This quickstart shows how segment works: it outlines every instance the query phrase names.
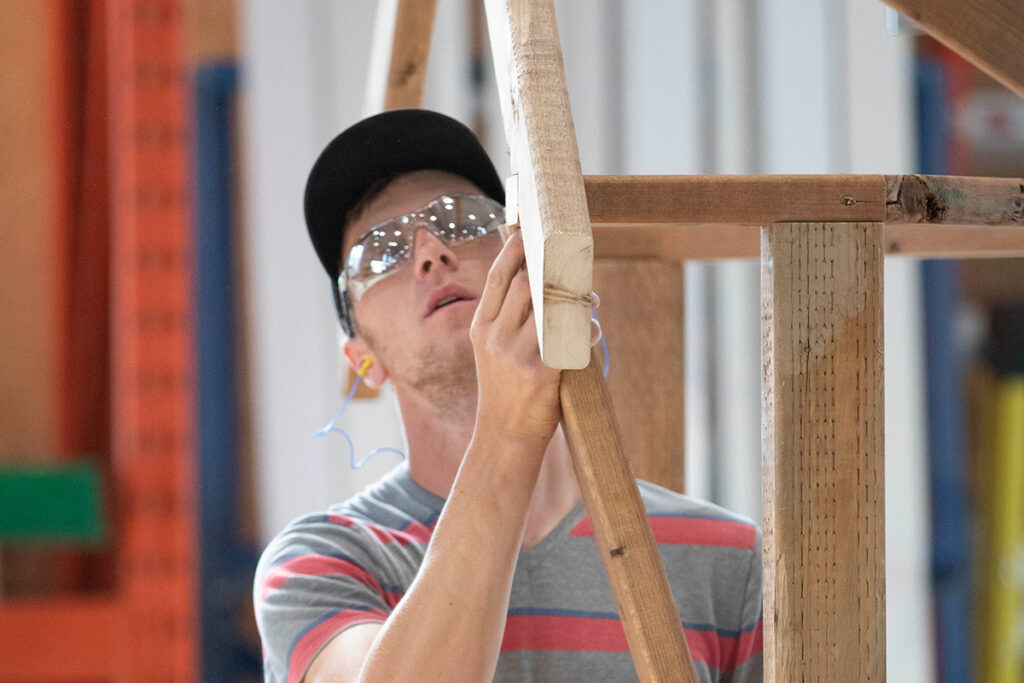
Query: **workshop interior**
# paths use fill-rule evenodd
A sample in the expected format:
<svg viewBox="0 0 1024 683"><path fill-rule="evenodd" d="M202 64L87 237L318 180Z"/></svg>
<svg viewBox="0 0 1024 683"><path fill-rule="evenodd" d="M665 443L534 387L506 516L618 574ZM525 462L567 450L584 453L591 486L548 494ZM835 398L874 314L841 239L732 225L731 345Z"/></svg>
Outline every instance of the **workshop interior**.
<svg viewBox="0 0 1024 683"><path fill-rule="evenodd" d="M358 387L333 431L322 432L353 389L328 285L305 233L302 187L318 153L335 134L374 111L374 52L387 37L388 0L4 0L0 8L0 681L262 681L261 645L253 614L253 575L263 547L290 520L353 495L401 462L404 443L392 389ZM1024 178L1024 98L898 11L876 0L555 0L559 35L583 175L912 174ZM1024 681L1024 208L1018 205L1015 229L989 251L946 258L888 251L884 263L885 671L892 681ZM651 305L612 296L606 325L608 383L624 414L633 398L671 409L680 447L667 456L666 484L762 522L762 276L756 250L752 256L680 260L672 294ZM455 117L477 133L504 178L510 168L483 0L437 0L421 106ZM678 342L672 359L643 355L645 329L667 319ZM614 258L597 239L595 263ZM1011 0L986 0L978 5L1012 8Z"/></svg>

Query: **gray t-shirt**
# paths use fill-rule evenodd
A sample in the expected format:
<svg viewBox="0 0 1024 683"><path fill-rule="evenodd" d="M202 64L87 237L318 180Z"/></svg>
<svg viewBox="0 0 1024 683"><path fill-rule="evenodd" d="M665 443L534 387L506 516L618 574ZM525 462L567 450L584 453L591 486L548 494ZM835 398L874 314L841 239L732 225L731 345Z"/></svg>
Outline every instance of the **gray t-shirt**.
<svg viewBox="0 0 1024 683"><path fill-rule="evenodd" d="M403 464L382 480L346 502L292 521L266 548L258 566L254 587L256 615L263 642L265 681L300 682L314 656L337 634L354 624L385 621L415 577L445 501L414 483ZM513 580L509 610L495 681L637 681L637 677L585 508L581 501L539 544L520 552ZM758 681L762 680L761 567L761 534L752 522L716 506L642 481L638 483L700 681Z"/></svg>

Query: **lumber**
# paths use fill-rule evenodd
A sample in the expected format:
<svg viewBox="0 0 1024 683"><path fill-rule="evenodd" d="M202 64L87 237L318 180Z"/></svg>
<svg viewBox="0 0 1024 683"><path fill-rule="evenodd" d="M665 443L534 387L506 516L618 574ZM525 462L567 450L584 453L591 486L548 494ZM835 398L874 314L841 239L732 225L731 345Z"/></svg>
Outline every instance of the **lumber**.
<svg viewBox="0 0 1024 683"><path fill-rule="evenodd" d="M414 108L422 106L431 36L436 12L436 0L379 0L364 105L364 115L371 115L383 111L402 108Z"/></svg>
<svg viewBox="0 0 1024 683"><path fill-rule="evenodd" d="M889 175L885 177L886 189L886 213L884 221L889 224L927 223L941 225L991 225L1024 226L1024 178L992 178L922 175Z"/></svg>
<svg viewBox="0 0 1024 683"><path fill-rule="evenodd" d="M683 491L684 420L683 315L683 264L653 258L597 258L594 263L594 289L601 295L601 304L597 312L612 361L607 381L621 429L625 449L636 477L679 492ZM643 334L637 334L637 321L643 321Z"/></svg>
<svg viewBox="0 0 1024 683"><path fill-rule="evenodd" d="M850 174L842 175L742 175L584 176L584 181L592 224L670 223L687 224L709 223L763 226L778 222L819 221L875 221L890 224L926 223L939 224L1024 226L1024 179L953 176Z"/></svg>
<svg viewBox="0 0 1024 683"><path fill-rule="evenodd" d="M641 681L696 681L692 661L639 492L627 457L602 370L600 350L590 348L590 296L593 267L593 243L552 0L487 0L485 4L512 173L506 189L506 221L511 229L522 230L542 358L547 365L563 369L560 391L563 428L569 444L577 476L637 673Z"/></svg>
<svg viewBox="0 0 1024 683"><path fill-rule="evenodd" d="M588 176L584 178L597 257L645 257L679 261L759 257L759 227L781 221L884 221L884 249L887 254L934 258L1002 258L1024 255L1024 179L913 175L803 175L679 176Z"/></svg>
<svg viewBox="0 0 1024 683"><path fill-rule="evenodd" d="M649 175L615 176L585 176L586 195L592 223L727 223L765 225L782 221L850 221L883 220L885 204L885 182L881 175Z"/></svg>
<svg viewBox="0 0 1024 683"><path fill-rule="evenodd" d="M602 355L599 347L594 347L588 368L563 371L560 391L564 430L569 444L577 477L594 528L596 541L611 584L616 603L640 681L696 681L693 665L647 516L628 461L623 455L622 435L614 416L610 395L602 375Z"/></svg>
<svg viewBox="0 0 1024 683"><path fill-rule="evenodd" d="M608 224L594 223L595 257L599 259L608 257L659 258L668 261L737 259L756 259L759 255L759 224ZM1024 257L1024 226L935 225L923 224L884 225L884 250L887 255L923 258L1001 258Z"/></svg>
<svg viewBox="0 0 1024 683"><path fill-rule="evenodd" d="M542 359L550 367L578 370L587 366L590 356L589 338L590 312L586 301L592 288L593 242L574 126L571 114L553 3L549 0L486 0L485 6L504 126L515 187L508 188L518 196L518 219L522 229Z"/></svg>
<svg viewBox="0 0 1024 683"><path fill-rule="evenodd" d="M1017 0L883 0L888 4L918 24L934 37L945 44L980 69L1020 96L1024 97L1024 4Z"/></svg>
<svg viewBox="0 0 1024 683"><path fill-rule="evenodd" d="M766 681L819 680L885 680L884 475L882 228L880 223L820 223L778 223L761 230L764 520L764 664Z"/></svg>
<svg viewBox="0 0 1024 683"><path fill-rule="evenodd" d="M436 15L437 0L379 0L377 9L364 102L364 116L370 116L386 110L422 107L432 30ZM354 395L357 399L376 398L380 391L359 382ZM345 371L345 395L349 393L359 377L351 367Z"/></svg>

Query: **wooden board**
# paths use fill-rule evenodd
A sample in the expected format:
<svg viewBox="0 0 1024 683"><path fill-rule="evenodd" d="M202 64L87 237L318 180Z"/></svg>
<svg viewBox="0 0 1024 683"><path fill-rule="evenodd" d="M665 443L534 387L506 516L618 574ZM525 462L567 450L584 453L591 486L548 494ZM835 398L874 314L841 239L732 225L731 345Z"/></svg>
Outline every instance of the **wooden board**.
<svg viewBox="0 0 1024 683"><path fill-rule="evenodd" d="M1018 95L1024 97L1024 4L1017 0L883 0L918 24L932 35Z"/></svg>
<svg viewBox="0 0 1024 683"><path fill-rule="evenodd" d="M578 480L594 530L597 543L611 586L639 679L643 681L697 681L682 627L656 547L652 531L628 461L625 456L621 432L615 419L610 395L601 373L603 359L599 348L594 347L588 368L563 372L560 392L563 415L563 428L568 439Z"/></svg>
<svg viewBox="0 0 1024 683"><path fill-rule="evenodd" d="M764 522L764 664L766 681L821 680L881 681L885 676L884 471L882 229L880 223L784 223L763 228L761 235L762 305Z"/></svg>
<svg viewBox="0 0 1024 683"><path fill-rule="evenodd" d="M592 237L573 121L571 115L554 9L551 0L486 0L486 8L500 102L514 179L509 190L519 198L514 210L522 228L538 330L542 359L550 367L581 369L589 363L589 307L586 301L592 288Z"/></svg>
<svg viewBox="0 0 1024 683"><path fill-rule="evenodd" d="M610 355L610 371L607 381L621 428L624 445L636 477L679 492L683 491L684 444L683 299L683 266L679 263L647 258L606 258L594 260L594 289L602 297L598 314Z"/></svg>
<svg viewBox="0 0 1024 683"><path fill-rule="evenodd" d="M432 30L436 14L437 0L379 0L364 103L364 116L369 116L386 110L422 107ZM354 394L355 399L377 398L380 391L360 382ZM346 367L344 394L349 395L358 378L356 372Z"/></svg>
<svg viewBox="0 0 1024 683"><path fill-rule="evenodd" d="M998 258L1024 255L1024 180L1017 178L994 178L912 175L752 175L748 176L588 176L584 177L597 256L704 260L758 257L760 226L782 221L877 221L886 223L884 247L887 254L935 258Z"/></svg>
<svg viewBox="0 0 1024 683"><path fill-rule="evenodd" d="M636 175L632 176L585 176L585 184L591 223L727 223L763 225L781 221L848 221L883 220L885 205L885 183L882 175L673 175L653 176Z"/></svg>
<svg viewBox="0 0 1024 683"><path fill-rule="evenodd" d="M1024 227L1024 179L957 176L903 175L741 175L585 176L584 181L592 224L708 224L765 225L786 221L876 221L891 224L999 225Z"/></svg>
<svg viewBox="0 0 1024 683"><path fill-rule="evenodd" d="M1024 178L990 178L955 176L915 175L885 175L886 191L886 214L883 221L888 224L909 224L924 223L940 225L961 225L1024 226Z"/></svg>
<svg viewBox="0 0 1024 683"><path fill-rule="evenodd" d="M379 0L364 106L364 115L370 115L387 110L422 106L423 95L432 30L436 13L436 0Z"/></svg>
<svg viewBox="0 0 1024 683"><path fill-rule="evenodd" d="M759 224L609 224L593 223L595 257L658 258L677 261L692 260L755 259L759 256ZM1024 226L937 225L923 223L884 225L884 250L887 255L923 258L966 258L989 259L1024 257Z"/></svg>

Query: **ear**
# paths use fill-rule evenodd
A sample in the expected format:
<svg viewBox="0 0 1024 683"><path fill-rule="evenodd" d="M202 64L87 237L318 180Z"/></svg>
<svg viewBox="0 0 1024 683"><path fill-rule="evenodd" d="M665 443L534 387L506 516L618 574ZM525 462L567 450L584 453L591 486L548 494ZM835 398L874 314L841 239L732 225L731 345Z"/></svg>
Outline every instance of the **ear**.
<svg viewBox="0 0 1024 683"><path fill-rule="evenodd" d="M364 383L371 388L378 388L386 382L388 375L387 371L370 347L359 337L346 340L343 346L343 350L347 363L357 374L363 366L364 360L368 358L371 363L363 379Z"/></svg>

